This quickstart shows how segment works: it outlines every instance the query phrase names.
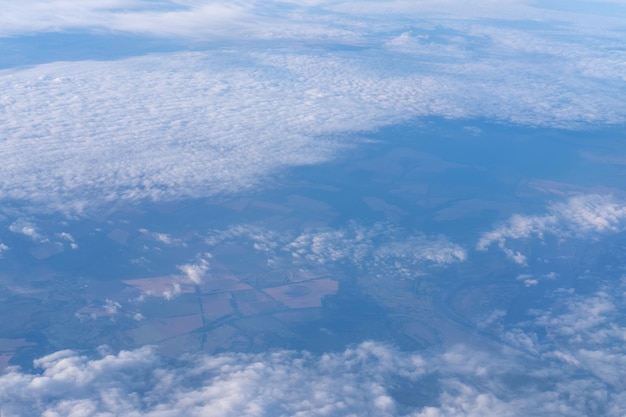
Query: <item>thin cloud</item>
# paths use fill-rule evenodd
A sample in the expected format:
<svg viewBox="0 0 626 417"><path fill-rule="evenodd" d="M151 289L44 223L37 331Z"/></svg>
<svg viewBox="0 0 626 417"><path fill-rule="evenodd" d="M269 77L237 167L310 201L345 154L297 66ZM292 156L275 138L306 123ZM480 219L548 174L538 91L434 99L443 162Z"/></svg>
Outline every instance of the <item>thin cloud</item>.
<svg viewBox="0 0 626 417"><path fill-rule="evenodd" d="M328 267L342 267L347 266L375 272L379 277L398 277L407 278L419 276L431 268L442 267L465 261L468 257L465 249L442 236L428 236L421 233L412 233L404 229L385 223L363 224L352 222L341 228L328 228L312 229L302 233L272 231L255 226L238 225L226 230L211 231L205 240L210 248L228 242L247 243L254 250L265 254L269 264L322 265Z"/></svg>
<svg viewBox="0 0 626 417"><path fill-rule="evenodd" d="M512 260L520 264L526 264L526 256L508 247L506 242L524 239L542 239L548 234L560 239L579 238L609 233L616 233L622 231L626 224L626 204L609 195L581 195L579 196L571 197L564 202L555 203L548 206L545 213L537 215L523 215L517 214L492 230L483 234L477 242L476 249L483 251L495 244Z"/></svg>
<svg viewBox="0 0 626 417"><path fill-rule="evenodd" d="M405 0L356 2L352 1L338 1L264 2L256 1L236 2L191 0L187 1L98 0L89 2L57 0L28 0L22 2L5 4L0 22L0 36L13 36L32 33L78 30L102 30L188 38L269 38L278 39L293 38L326 39L330 36L346 38L364 38L363 29L358 26L365 20L373 27L387 25L386 21L403 19L408 15L433 18L458 19L488 18L505 20L564 21L584 27L590 24L619 27L621 21L613 17L617 11L625 11L619 2L607 13L590 13L586 10L579 11L567 7L555 8L554 3L532 2L523 0L495 1L426 1L414 2Z"/></svg>
<svg viewBox="0 0 626 417"><path fill-rule="evenodd" d="M50 240L40 233L37 228L32 222L24 220L17 220L10 225L9 228L11 232L25 236L35 242L42 243L47 242Z"/></svg>

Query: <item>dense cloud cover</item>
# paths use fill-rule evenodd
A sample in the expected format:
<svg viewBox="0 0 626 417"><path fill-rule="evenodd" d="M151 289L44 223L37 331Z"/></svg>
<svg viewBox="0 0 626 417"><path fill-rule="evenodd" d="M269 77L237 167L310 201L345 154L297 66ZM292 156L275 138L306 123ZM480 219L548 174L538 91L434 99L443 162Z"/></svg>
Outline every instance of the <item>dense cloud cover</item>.
<svg viewBox="0 0 626 417"><path fill-rule="evenodd" d="M521 2L507 2L506 7L493 2L474 9L464 6L460 10L507 19L507 10L524 10L519 18L539 19L538 27L516 28L503 21L479 21L449 14L458 4L368 2L365 7L348 2L305 2L282 7L257 3L105 1L96 3L30 1L10 4L1 19L5 36L79 29L86 31L113 30L124 43L123 33L134 32L173 37L194 44L197 36L212 38L214 30L234 38L226 47L190 52L173 52L108 61L52 62L25 68L19 66L0 72L0 136L4 162L0 168L0 198L36 211L48 210L78 213L114 202L159 201L236 192L264 184L274 174L292 166L320 163L333 158L354 140L353 134L424 116L451 118L482 118L525 125L575 128L590 123L622 123L626 117L626 108L619 92L624 89L623 52L617 48L622 32L610 30L612 19L606 16L607 30L584 26L584 36L571 34L582 23L578 13L560 13L569 20L562 27L538 18L545 11ZM273 40L275 47L234 44L243 25L248 36ZM282 43L286 38L302 40L302 44ZM416 13L416 20L407 20L403 13Z"/></svg>

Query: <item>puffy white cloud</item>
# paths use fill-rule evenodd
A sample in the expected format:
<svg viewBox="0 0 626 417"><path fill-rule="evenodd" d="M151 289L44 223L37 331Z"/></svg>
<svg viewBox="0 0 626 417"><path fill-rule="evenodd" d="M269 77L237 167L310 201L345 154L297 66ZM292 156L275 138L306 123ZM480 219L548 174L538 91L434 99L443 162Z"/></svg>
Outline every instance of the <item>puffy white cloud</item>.
<svg viewBox="0 0 626 417"><path fill-rule="evenodd" d="M35 415L71 415L76 417L114 415L137 416L301 416L335 416L362 415L373 412L381 416L395 416L395 402L387 392L386 381L393 376L406 379L417 379L423 372L424 362L418 355L402 354L383 345L367 342L352 349L319 357L302 352L280 351L257 354L227 354L184 358L173 367L165 365L151 348L146 348L130 351L123 351L116 355L103 352L100 358L90 359L71 351L61 351L35 361L35 365L43 370L42 374L27 374L13 368L0 377L0 396L3 406L3 415L12 416Z"/></svg>
<svg viewBox="0 0 626 417"><path fill-rule="evenodd" d="M0 377L0 399L3 405L3 414L11 417L28 415L92 417L113 415L136 416L221 416L297 416L301 417L328 416L474 416L558 415L569 416L602 415L618 417L626 404L626 396L592 374L577 371L575 365L542 361L515 351L460 346L440 352L417 353L401 351L381 343L366 342L342 352L315 355L305 352L278 350L257 354L233 353L188 356L166 363L149 347L112 354L103 348L99 357L91 358L72 351L61 351L35 361L40 373L27 373L11 367ZM440 393L424 403L402 404L397 398L420 398L422 391Z"/></svg>
<svg viewBox="0 0 626 417"><path fill-rule="evenodd" d="M210 267L209 260L212 256L209 254L205 254L198 256L197 263L179 265L178 268L184 275L187 280L191 283L197 285L201 284Z"/></svg>
<svg viewBox="0 0 626 417"><path fill-rule="evenodd" d="M481 236L476 246L478 250L486 250L495 243L513 261L520 264L526 264L526 256L506 246L507 241L532 238L543 239L545 235L552 235L561 239L586 237L606 233L615 233L623 230L626 223L626 204L609 195L580 195L568 198L565 202L554 203L548 206L545 213L537 215L514 215L507 221Z"/></svg>

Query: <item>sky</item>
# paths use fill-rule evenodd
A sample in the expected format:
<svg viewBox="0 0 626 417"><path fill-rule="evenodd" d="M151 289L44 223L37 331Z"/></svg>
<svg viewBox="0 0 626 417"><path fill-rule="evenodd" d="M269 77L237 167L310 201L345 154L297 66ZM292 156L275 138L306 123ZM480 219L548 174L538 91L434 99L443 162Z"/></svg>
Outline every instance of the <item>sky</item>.
<svg viewBox="0 0 626 417"><path fill-rule="evenodd" d="M44 231L37 225L41 215L58 215L65 219L92 219L114 207L234 195L273 186L293 167L317 166L341 158L366 141L367 133L418 119L484 120L514 127L572 131L625 125L626 119L626 1L460 1L328 1L74 0L0 0L0 48L8 52L0 61L0 167L0 257L10 256L9 235L77 250L80 244L67 231ZM626 307L626 278L599 283L585 294L562 288L554 291L551 304L534 309L525 320L505 325L497 308L482 323L496 333L500 343L476 347L471 341L422 351L407 351L380 341L364 341L343 351L319 354L289 349L252 353L190 354L176 359L164 358L151 346L115 352L104 346L93 352L63 350L36 359L34 371L9 366L0 376L0 404L4 416L344 416L623 416L626 405L626 326L621 318ZM528 245L591 241L618 235L626 230L626 194L596 191L554 196L538 205L512 214L463 243L443 235L409 231L385 222L351 222L341 227L288 232L243 223L204 233L206 249L226 240L243 240L268 257L324 265L347 265L401 279L438 268L452 268L496 250L512 265L527 270L515 278L530 287L555 279L554 272L532 272L536 260ZM201 282L209 272L212 260L201 251L192 261L175 265L189 283ZM398 388L431 385L434 389L410 406L396 400ZM179 237L146 230L161 245L179 245Z"/></svg>

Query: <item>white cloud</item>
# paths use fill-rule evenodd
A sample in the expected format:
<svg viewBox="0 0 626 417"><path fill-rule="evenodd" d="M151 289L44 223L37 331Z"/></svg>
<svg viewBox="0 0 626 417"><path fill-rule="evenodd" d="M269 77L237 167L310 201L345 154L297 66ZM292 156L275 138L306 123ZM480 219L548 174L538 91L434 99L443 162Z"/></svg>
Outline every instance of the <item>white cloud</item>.
<svg viewBox="0 0 626 417"><path fill-rule="evenodd" d="M476 246L478 250L487 250L491 245L495 244L511 259L519 264L526 264L526 256L519 252L506 247L507 241L534 238L543 239L545 235L551 235L560 239L588 237L605 233L614 233L624 230L626 223L626 204L611 196L605 195L581 195L568 198L566 201L549 205L545 213L537 215L514 215L508 220L491 231L482 234Z"/></svg>
<svg viewBox="0 0 626 417"><path fill-rule="evenodd" d="M328 353L317 356L309 353L280 350L255 354L233 353L185 356L174 362L163 361L150 347L112 354L103 348L99 357L90 358L71 351L61 351L35 361L41 373L27 373L11 367L0 378L0 399L3 405L3 414L10 417L30 415L87 417L109 415L140 416L267 417L360 416L364 415L420 417L447 416L492 416L545 415L582 416L593 414L619 417L626 403L626 395L590 374L577 371L576 363L555 363L549 360L539 363L536 359L512 350L491 350L484 346L480 349L460 346L440 352L418 353L402 351L377 342L366 342L342 352ZM401 404L395 397L421 398L422 391L440 394L422 404Z"/></svg>
<svg viewBox="0 0 626 417"><path fill-rule="evenodd" d="M315 164L332 158L344 148L339 137L350 138L350 132L366 131L418 117L479 118L537 126L573 127L593 123L623 123L626 119L626 105L618 92L625 88L619 70L600 71L626 59L625 54L612 46L622 41L620 36L592 31L576 38L567 28L515 29L500 22L451 19L418 20L409 30L400 15L406 7L430 8L436 3L408 2L306 2L284 7L253 2L222 3L198 1L176 2L110 1L85 2L33 0L6 5L0 27L14 35L27 31L98 27L141 32L202 34L228 26L224 33L235 33L242 27L258 31L263 38L321 39L328 48L302 46L271 50L242 45L202 52L162 54L115 61L55 63L0 72L0 144L6 157L0 169L0 199L38 204L40 210L64 210L73 213L107 203L209 196L226 192L236 192L263 184L268 175L295 165ZM365 47L362 53L332 51L332 45L346 43ZM367 14L368 7L397 8L399 14ZM352 17L337 10L342 7L364 9ZM507 9L496 2L489 2L487 9ZM278 21L270 13L280 10ZM479 9L474 2L467 10ZM380 63L395 61L394 67Z"/></svg>
<svg viewBox="0 0 626 417"><path fill-rule="evenodd" d="M602 9L596 5L580 11L573 7L556 7L552 1L544 7L541 2L519 1L464 1L458 0L413 2L405 0L380 1L257 1L253 0L237 2L193 0L184 1L98 0L85 3L77 0L27 0L22 2L11 2L4 5L3 14L0 18L0 36L13 36L26 33L63 31L82 29L116 31L154 35L194 38L299 38L364 38L362 26L363 20L370 24L370 29L411 16L422 17L441 17L447 19L466 19L485 18L515 20L527 19L534 21L564 21L582 26L619 27L619 21L615 13L592 13Z"/></svg>
<svg viewBox="0 0 626 417"><path fill-rule="evenodd" d="M427 236L421 233L412 233L404 229L385 223L363 224L351 222L344 227L311 229L301 233L286 231L279 232L248 225L238 225L225 230L210 231L206 241L210 248L225 242L247 243L255 250L266 254L269 264L304 264L323 265L328 267L349 266L373 272L382 277L415 277L421 275L430 267L443 267L467 260L466 250L442 236Z"/></svg>
<svg viewBox="0 0 626 417"><path fill-rule="evenodd" d="M28 221L24 220L18 220L9 225L9 230L14 233L23 235L27 237L36 242L41 243L49 241L45 236L39 233L36 226L32 223Z"/></svg>
<svg viewBox="0 0 626 417"><path fill-rule="evenodd" d="M70 247L73 249L78 249L78 245L73 237L70 233L66 232L60 232L62 233L57 233L57 236L63 239L68 241L70 243Z"/></svg>
<svg viewBox="0 0 626 417"><path fill-rule="evenodd" d="M535 320L520 323L515 327L504 331L501 336L506 342L547 362L554 361L568 366L575 370L588 374L610 387L614 387L619 390L626 388L626 351L624 347L626 342L626 329L621 319L624 313L623 297L626 281L619 279L591 294L577 295L572 291L558 291L553 295L551 304L531 312Z"/></svg>
<svg viewBox="0 0 626 417"><path fill-rule="evenodd" d="M423 371L424 363L418 355L400 354L383 345L369 342L341 353L326 354L318 358L306 353L283 351L261 354L230 354L184 358L175 369L166 367L152 349L146 348L114 355L104 353L101 358L91 359L71 351L61 351L38 360L34 363L43 370L42 374L25 374L14 368L0 377L0 396L3 406L3 415L11 416L24 415L71 415L77 417L102 415L155 416L167 415L236 417L249 416L334 416L363 415L373 412L380 416L391 416L395 414L395 403L386 391L385 380L391 376L416 380Z"/></svg>
<svg viewBox="0 0 626 417"><path fill-rule="evenodd" d="M411 277L420 276L428 266L442 266L465 261L467 257L466 251L460 246L442 237L430 237L420 234L409 234L404 230L382 223L366 226L352 222L348 227L342 229L310 231L299 235L284 247L295 261L303 261L326 265L337 264L348 264L370 271L376 271L377 275Z"/></svg>
<svg viewBox="0 0 626 417"><path fill-rule="evenodd" d="M116 315L121 308L121 304L118 302L113 300L107 299L106 298L103 308L108 315L112 316Z"/></svg>
<svg viewBox="0 0 626 417"><path fill-rule="evenodd" d="M192 264L184 264L177 267L184 275L187 280L194 285L198 285L202 283L210 267L209 260L212 256L209 254L205 254L198 256L197 262Z"/></svg>
<svg viewBox="0 0 626 417"><path fill-rule="evenodd" d="M151 238L158 243L162 243L168 246L179 246L186 247L187 244L181 239L172 237L170 234L158 232L150 232L149 230L143 228L138 231Z"/></svg>

